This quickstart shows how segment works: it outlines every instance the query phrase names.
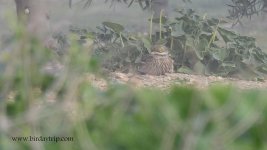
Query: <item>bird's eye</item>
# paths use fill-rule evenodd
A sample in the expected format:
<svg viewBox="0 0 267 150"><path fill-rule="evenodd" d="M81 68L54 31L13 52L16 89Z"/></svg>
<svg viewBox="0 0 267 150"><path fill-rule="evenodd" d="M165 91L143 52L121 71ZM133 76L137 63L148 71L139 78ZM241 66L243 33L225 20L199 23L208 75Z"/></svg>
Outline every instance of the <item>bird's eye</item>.
<svg viewBox="0 0 267 150"><path fill-rule="evenodd" d="M24 13L28 15L30 14L30 12L29 8L25 8Z"/></svg>

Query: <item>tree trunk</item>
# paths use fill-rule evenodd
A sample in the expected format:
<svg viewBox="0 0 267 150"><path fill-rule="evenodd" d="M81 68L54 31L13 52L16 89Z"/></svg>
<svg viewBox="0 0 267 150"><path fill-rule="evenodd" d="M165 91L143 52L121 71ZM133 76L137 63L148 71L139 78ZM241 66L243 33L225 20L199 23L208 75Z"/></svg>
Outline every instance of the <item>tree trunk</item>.
<svg viewBox="0 0 267 150"><path fill-rule="evenodd" d="M48 10L45 0L15 0L17 13L18 18L19 22L26 26L26 31L32 35L33 36L44 42L51 37L50 32L51 34L49 23Z"/></svg>

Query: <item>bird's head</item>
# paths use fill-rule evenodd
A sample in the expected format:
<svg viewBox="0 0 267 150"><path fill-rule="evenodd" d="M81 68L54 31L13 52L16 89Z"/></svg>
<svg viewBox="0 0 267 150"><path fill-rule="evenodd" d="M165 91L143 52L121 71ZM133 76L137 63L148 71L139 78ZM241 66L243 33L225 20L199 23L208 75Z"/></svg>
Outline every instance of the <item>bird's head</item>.
<svg viewBox="0 0 267 150"><path fill-rule="evenodd" d="M153 54L164 55L168 54L168 48L164 45L154 45L153 47L152 45L151 52Z"/></svg>

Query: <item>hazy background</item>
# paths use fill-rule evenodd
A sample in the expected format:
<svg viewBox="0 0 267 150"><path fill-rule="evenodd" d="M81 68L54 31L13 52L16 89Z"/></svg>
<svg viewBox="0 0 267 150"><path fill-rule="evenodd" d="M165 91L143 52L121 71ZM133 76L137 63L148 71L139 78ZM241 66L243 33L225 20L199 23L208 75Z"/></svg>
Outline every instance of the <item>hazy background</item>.
<svg viewBox="0 0 267 150"><path fill-rule="evenodd" d="M129 9L126 4L120 3L116 3L113 5L109 2L105 4L104 1L106 0L93 0L92 5L86 9L82 9L82 4L77 3L76 4L77 0L73 0L75 4L72 9L68 9L68 0L63 1L53 0L46 0L49 4L49 8L51 15L51 20L53 24L55 30L67 30L70 25L73 25L83 27L89 27L93 29L104 21L111 21L116 22L122 24L127 27L128 30L133 31L138 31L140 32L145 31L148 26L147 18L152 14L149 10L143 11L140 9L137 3L132 5ZM174 13L172 9L185 7L194 9L202 15L207 14L208 16L225 17L228 13L226 4L229 3L229 0L192 0L192 3L184 3L178 0L171 0L169 9L171 17ZM255 36L259 45L263 50L267 51L267 43L265 42L267 38L267 22L264 16L260 15L261 16L254 16L252 20L245 19L244 22L245 27L243 28L238 27L238 26L233 29L241 33L241 34ZM0 0L0 35L2 36L11 32L8 27L7 19L10 14L15 13L15 6L13 0Z"/></svg>

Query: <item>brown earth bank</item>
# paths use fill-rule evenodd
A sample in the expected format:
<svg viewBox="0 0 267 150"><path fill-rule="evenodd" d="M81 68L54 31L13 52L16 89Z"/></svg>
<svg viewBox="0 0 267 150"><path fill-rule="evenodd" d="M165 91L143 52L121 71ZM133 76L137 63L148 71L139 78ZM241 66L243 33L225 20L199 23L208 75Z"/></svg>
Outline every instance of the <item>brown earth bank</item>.
<svg viewBox="0 0 267 150"><path fill-rule="evenodd" d="M186 85L193 86L199 88L206 88L214 84L229 85L242 89L262 89L267 88L267 82L266 80L262 81L251 81L243 80L232 78L226 78L215 76L192 75L179 73L173 73L160 76L143 75L127 73L129 74L127 74L119 72L113 72L108 75L108 78L113 82L111 83L127 84L134 87L150 87L164 89L171 87L175 85ZM88 78L95 86L101 89L106 89L107 85L107 81L101 78L98 78L92 75L89 75Z"/></svg>

